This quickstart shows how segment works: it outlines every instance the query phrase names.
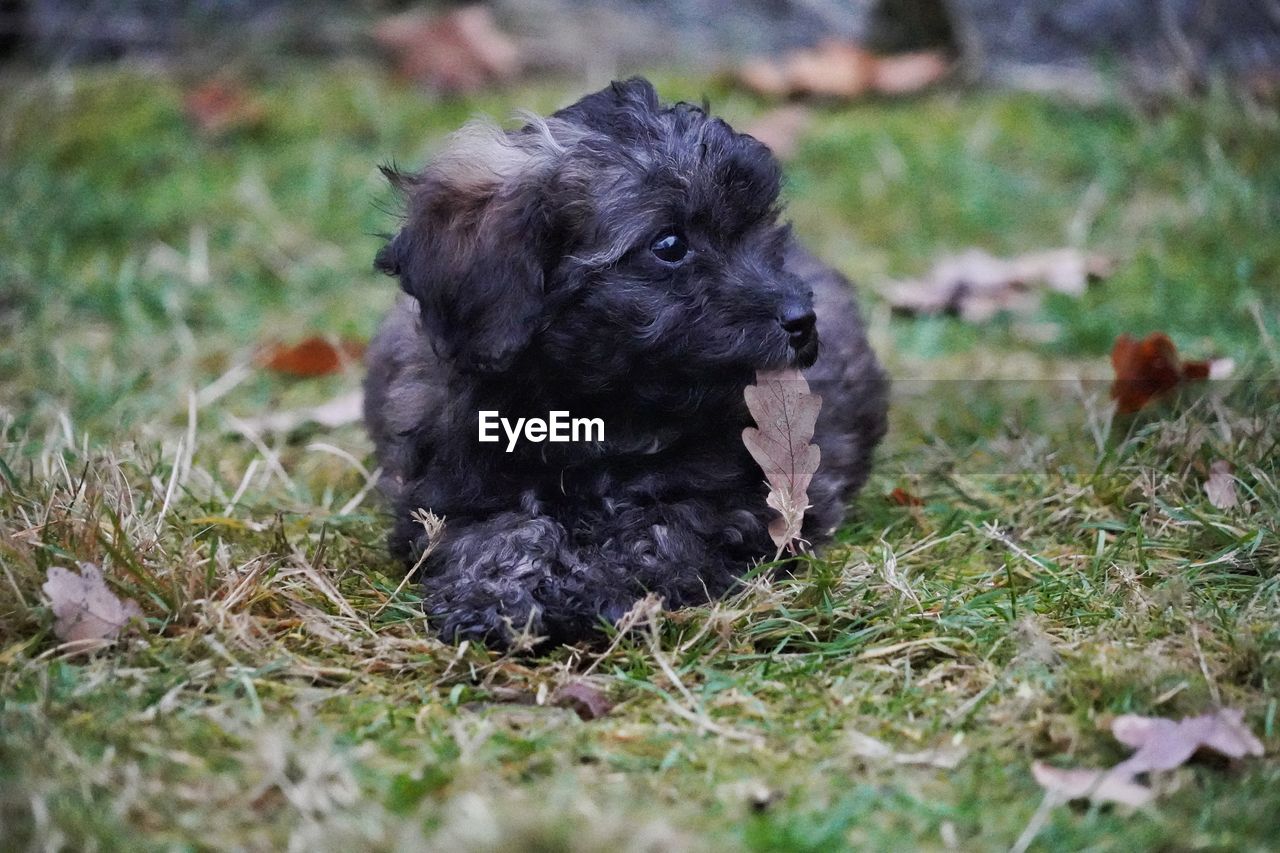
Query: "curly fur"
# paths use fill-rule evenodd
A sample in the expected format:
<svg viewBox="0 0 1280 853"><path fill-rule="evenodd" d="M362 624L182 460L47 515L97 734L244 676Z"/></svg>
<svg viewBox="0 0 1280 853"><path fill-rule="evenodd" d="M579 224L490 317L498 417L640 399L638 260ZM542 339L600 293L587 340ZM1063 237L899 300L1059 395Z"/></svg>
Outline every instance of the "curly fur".
<svg viewBox="0 0 1280 853"><path fill-rule="evenodd" d="M421 174L387 173L408 200L404 226L378 255L377 268L398 278L406 295L387 318L368 355L366 419L384 475L380 485L395 515L390 548L413 565L430 543L412 511L428 508L447 521L423 568L426 613L444 637L502 645L523 629L561 643L588 637L647 593L657 593L671 609L723 595L753 563L773 555L762 473L742 445L741 430L751 423L741 393L758 370L799 364L825 401L815 436L824 460L812 484L804 535L816 543L831 534L868 474L872 450L885 430L886 380L869 346L847 281L805 252L778 219L779 166L764 145L689 104L661 105L650 83L635 79L605 89L509 133L480 123L466 127ZM590 443L481 444L476 438L479 409L509 417L544 417L553 409L605 420L605 441ZM685 233L692 252L677 268L656 261L649 249L655 236L675 228ZM781 315L813 307L819 340L797 345L780 324Z"/></svg>

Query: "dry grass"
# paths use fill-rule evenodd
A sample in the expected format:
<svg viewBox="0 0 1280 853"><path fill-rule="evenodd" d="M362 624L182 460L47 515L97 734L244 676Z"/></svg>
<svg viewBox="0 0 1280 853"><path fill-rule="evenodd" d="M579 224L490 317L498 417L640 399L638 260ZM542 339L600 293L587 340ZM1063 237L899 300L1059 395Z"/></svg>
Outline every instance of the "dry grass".
<svg viewBox="0 0 1280 853"><path fill-rule="evenodd" d="M170 210L171 185L136 194L138 224L101 209L74 212L51 177L58 162L103 188L146 164L181 162L170 147L190 144L165 111L168 82L122 80L82 80L77 110L128 110L90 135L65 114L47 152L17 118L0 128L25 154L8 200L29 227L4 221L0 278L14 287L0 318L14 342L0 410L0 817L8 848L657 849L1009 848L1039 818L1033 843L1041 847L1266 849L1280 833L1277 691L1280 675L1279 329L1275 322L1277 254L1266 224L1279 185L1257 153L1273 132L1192 112L1148 128L1111 113L1063 117L1057 106L1019 101L925 102L875 114L832 116L795 165L797 192L846 144L887 121L909 164L942 149L954 174L974 179L988 154L961 144L992 116L1031 115L1027 138L1044 159L1034 169L1066 199L1083 180L1074 151L1053 159L1053 120L1079 139L1111 139L1120 160L1229 140L1169 179L1192 185L1184 207L1132 233L1107 319L1089 316L1096 306L1051 305L1044 318L1066 330L1056 344L1031 344L1014 325L975 331L945 321L891 322L872 301L880 345L898 376L1042 375L1037 381L899 381L892 434L876 476L838 542L793 579L752 578L733 600L672 614L646 604L609 644L533 657L438 644L381 545L385 523L369 490L368 444L356 427L276 437L251 434L244 418L326 398L356 381L352 375L295 384L246 368L254 340L300 330L365 333L390 293L365 270L372 240L349 235L374 189L371 150L405 151L415 114L443 129L474 104L428 109L361 76L350 86L380 105L316 129L308 124L324 86L280 82L263 95L279 117L264 137L205 143L206 178L180 168L166 180L194 194ZM1233 259L1232 326L1206 346L1241 358L1236 380L1199 387L1132 420L1113 421L1103 385L1060 378L1107 372L1088 336L1144 314L1127 280L1154 263L1166 290L1225 267ZM1062 808L1036 816L1041 797L1028 769L1034 757L1095 766L1119 757L1100 725L1117 712L1187 715L1217 704L1242 708L1270 754L1237 766L1200 766L1163 774L1160 805L1148 813ZM40 587L50 565L100 564L113 587L141 604L147 621L109 650L82 656L58 644ZM816 188L816 200L796 199L801 225L836 210L817 242L870 239L916 202L892 200L860 231ZM956 190L989 206L1000 242L1048 241L1035 222L1066 207L1019 222L997 179ZM1201 235L1190 209L1230 224L1237 245L1196 259L1175 245ZM585 679L617 704L590 722L555 702L558 688ZM1216 510L1202 490L1209 463L1232 461L1242 503ZM1201 332L1172 308L1169 330L1191 349ZM977 227L963 208L935 251ZM883 496L899 485L922 498L921 507L892 506ZM878 755L868 736L923 760ZM391 139L365 140L375 119L393 127ZM1141 194L1113 219L1137 222ZM137 162L93 159L135 148ZM892 249L912 257L918 235ZM934 128L913 137L910 118Z"/></svg>

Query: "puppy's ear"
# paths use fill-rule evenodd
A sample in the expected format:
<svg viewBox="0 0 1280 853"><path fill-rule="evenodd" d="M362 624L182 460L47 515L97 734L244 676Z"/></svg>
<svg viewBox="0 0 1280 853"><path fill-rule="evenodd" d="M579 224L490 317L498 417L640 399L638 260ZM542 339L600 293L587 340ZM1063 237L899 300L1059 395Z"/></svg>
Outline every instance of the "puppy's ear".
<svg viewBox="0 0 1280 853"><path fill-rule="evenodd" d="M470 370L504 371L528 344L541 310L551 222L544 194L566 149L548 123L539 121L509 134L489 125L471 124L454 136L443 153L418 176L391 178L408 196L408 214L404 227L378 254L374 266L387 274L399 276L402 289L418 300L426 327L439 354Z"/></svg>
<svg viewBox="0 0 1280 853"><path fill-rule="evenodd" d="M657 112L660 106L657 93L654 87L645 77L633 77L623 81L615 81L609 87L615 99L620 103L644 109L650 112Z"/></svg>
<svg viewBox="0 0 1280 853"><path fill-rule="evenodd" d="M643 131L654 114L660 112L661 106L656 90L646 78L634 77L623 81L616 81L601 90L586 96L556 113L556 117L599 131L626 136Z"/></svg>

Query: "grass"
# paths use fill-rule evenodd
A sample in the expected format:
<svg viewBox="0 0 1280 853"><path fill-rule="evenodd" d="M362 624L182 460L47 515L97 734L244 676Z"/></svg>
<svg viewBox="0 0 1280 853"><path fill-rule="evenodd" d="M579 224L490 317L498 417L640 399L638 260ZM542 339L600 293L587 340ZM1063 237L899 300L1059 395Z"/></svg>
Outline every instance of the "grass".
<svg viewBox="0 0 1280 853"><path fill-rule="evenodd" d="M369 269L391 201L374 169L381 159L415 165L470 113L555 108L581 87L547 82L467 100L435 103L358 64L285 69L253 84L267 116L261 126L210 139L183 118L180 78L122 68L7 80L0 99L0 782L5 848L662 849L1007 848L1033 835L1033 849L1268 849L1279 835L1280 517L1275 423L1280 423L1280 240L1280 121L1221 95L1144 113L1117 103L1084 109L1017 94L957 93L819 111L789 169L790 212L801 235L862 284L878 347L898 379L892 434L853 519L797 579L753 582L736 598L707 608L647 615L609 647L518 659L436 643L381 545L385 522L366 488L369 445L356 426L254 445L228 419L319 402L356 383L354 374L298 382L239 368L261 342L319 333L367 338L394 289ZM888 278L921 274L937 256L973 245L1006 253L1076 244L1116 257L1117 274L1080 300L1052 299L1036 317L986 324L892 318L876 292ZM1220 704L1241 708L1269 755L1233 765L1193 765L1153 779L1163 795L1150 811L1061 807L1043 813L1030 762L1101 766L1124 755L1103 728L1113 714L1189 715ZM1237 378L1198 387L1133 418L1112 418L1106 397L1107 351L1115 335L1160 329L1192 357L1234 356ZM146 626L106 652L78 657L59 647L40 588L48 566L92 562L146 611ZM672 97L710 98L731 121L748 123L764 105L704 81L667 76L660 87ZM583 678L610 695L617 707L589 722L548 700L561 685ZM964 755L953 769L898 764L866 755L859 734L906 752L942 747ZM1210 506L1202 485L1213 460L1232 462L1243 501L1228 511ZM921 507L892 506L883 496L899 486L922 498Z"/></svg>

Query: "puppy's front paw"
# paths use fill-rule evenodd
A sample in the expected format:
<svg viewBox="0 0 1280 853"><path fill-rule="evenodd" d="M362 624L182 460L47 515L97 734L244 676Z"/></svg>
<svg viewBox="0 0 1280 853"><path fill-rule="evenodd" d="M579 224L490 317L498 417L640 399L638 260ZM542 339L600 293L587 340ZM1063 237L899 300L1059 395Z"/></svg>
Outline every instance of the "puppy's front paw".
<svg viewBox="0 0 1280 853"><path fill-rule="evenodd" d="M488 601L488 606L476 607L454 601L436 599L426 602L426 611L429 623L439 634L443 641L455 644L467 640L498 650L531 645L544 636L544 630L541 609L531 604L524 606L503 606Z"/></svg>

